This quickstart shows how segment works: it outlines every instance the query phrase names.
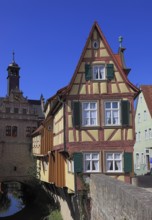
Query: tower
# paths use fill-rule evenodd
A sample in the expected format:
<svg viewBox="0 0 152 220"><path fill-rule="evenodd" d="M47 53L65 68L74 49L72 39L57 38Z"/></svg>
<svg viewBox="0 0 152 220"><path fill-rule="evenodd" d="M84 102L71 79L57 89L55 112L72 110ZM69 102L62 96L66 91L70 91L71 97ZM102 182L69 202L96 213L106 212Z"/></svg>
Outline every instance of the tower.
<svg viewBox="0 0 152 220"><path fill-rule="evenodd" d="M7 95L10 96L11 91L17 89L19 90L19 78L20 78L19 74L20 66L19 68L18 64L15 63L15 61L14 57L15 53L13 51L13 58L12 63L9 64L7 69L8 73L7 80Z"/></svg>

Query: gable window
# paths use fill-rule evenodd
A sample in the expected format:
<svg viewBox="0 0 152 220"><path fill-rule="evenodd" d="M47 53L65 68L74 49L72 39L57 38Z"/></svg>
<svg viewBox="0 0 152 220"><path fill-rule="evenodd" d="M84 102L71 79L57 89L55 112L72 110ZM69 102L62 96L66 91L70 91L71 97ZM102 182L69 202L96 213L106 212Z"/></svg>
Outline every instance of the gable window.
<svg viewBox="0 0 152 220"><path fill-rule="evenodd" d="M92 152L88 152L83 154L84 162L84 172L99 172L99 152L95 152L91 153Z"/></svg>
<svg viewBox="0 0 152 220"><path fill-rule="evenodd" d="M117 101L109 101L105 102L105 125L120 125L120 103Z"/></svg>
<svg viewBox="0 0 152 220"><path fill-rule="evenodd" d="M101 80L105 79L105 65L94 65L93 68L93 79L96 80Z"/></svg>
<svg viewBox="0 0 152 220"><path fill-rule="evenodd" d="M112 64L96 64L92 65L88 64L85 64L85 77L86 81L94 79L92 80L105 80L107 78L108 80L112 80L114 77L114 65Z"/></svg>
<svg viewBox="0 0 152 220"><path fill-rule="evenodd" d="M85 126L96 126L97 124L97 102L82 102L82 125Z"/></svg>
<svg viewBox="0 0 152 220"><path fill-rule="evenodd" d="M122 153L120 152L107 152L106 155L106 172L122 172Z"/></svg>

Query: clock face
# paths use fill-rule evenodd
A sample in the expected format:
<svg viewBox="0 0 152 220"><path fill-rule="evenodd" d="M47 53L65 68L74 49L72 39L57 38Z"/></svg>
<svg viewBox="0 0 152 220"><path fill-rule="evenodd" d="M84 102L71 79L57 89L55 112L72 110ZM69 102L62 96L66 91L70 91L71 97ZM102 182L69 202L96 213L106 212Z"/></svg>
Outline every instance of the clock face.
<svg viewBox="0 0 152 220"><path fill-rule="evenodd" d="M99 41L98 40L94 40L93 43L93 47L94 49L98 49L99 47Z"/></svg>

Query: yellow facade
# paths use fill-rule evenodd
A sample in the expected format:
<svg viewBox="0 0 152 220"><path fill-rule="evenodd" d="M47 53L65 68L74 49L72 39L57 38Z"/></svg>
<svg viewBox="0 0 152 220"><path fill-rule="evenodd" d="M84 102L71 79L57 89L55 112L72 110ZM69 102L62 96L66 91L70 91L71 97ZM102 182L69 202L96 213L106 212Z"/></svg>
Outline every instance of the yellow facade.
<svg viewBox="0 0 152 220"><path fill-rule="evenodd" d="M64 133L63 126L64 128L63 119L63 105L56 114L54 118L53 132L54 136L53 141L54 146L58 145L63 144L63 131Z"/></svg>
<svg viewBox="0 0 152 220"><path fill-rule="evenodd" d="M49 165L47 160L46 162L46 160L41 158L37 158L36 160L37 166L37 172L39 175L40 180L46 182L48 182L49 176Z"/></svg>
<svg viewBox="0 0 152 220"><path fill-rule="evenodd" d="M73 172L69 172L68 169L68 163L67 165L68 161L66 161L65 166L65 177L66 185L71 192L74 192L75 191L74 178L74 173Z"/></svg>

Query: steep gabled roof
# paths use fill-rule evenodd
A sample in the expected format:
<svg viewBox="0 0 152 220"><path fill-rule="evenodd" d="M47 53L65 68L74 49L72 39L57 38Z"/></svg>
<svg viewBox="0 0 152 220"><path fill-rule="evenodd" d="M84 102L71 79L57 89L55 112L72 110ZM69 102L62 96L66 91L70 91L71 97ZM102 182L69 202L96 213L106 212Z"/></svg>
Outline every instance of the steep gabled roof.
<svg viewBox="0 0 152 220"><path fill-rule="evenodd" d="M69 92L72 87L73 84L76 77L77 73L79 69L85 54L90 40L95 29L96 29L99 34L108 52L112 59L122 76L124 80L135 92L135 96L134 98L138 95L139 91L140 90L129 81L125 72L125 69L123 61L120 53L116 54L113 53L112 50L109 45L106 39L97 22L95 21L92 27L90 32L83 50L78 63L77 65L74 73L69 84L63 88L57 91L57 93L48 99L45 106L45 111L49 103L53 102L53 101L58 99L59 96L63 96ZM125 50L123 47L121 52L122 52Z"/></svg>
<svg viewBox="0 0 152 220"><path fill-rule="evenodd" d="M121 71L122 76L125 81L136 93L135 98L138 95L139 91L139 89L131 83L128 79L123 67L122 59L121 58L120 53L118 54L114 54L108 43L106 39L97 22L95 21L93 25L87 40L84 48L79 61L75 71L71 80L67 88L68 90L69 91L72 86L73 83L76 77L77 73L82 61L86 51L89 44L89 40L90 40L93 33L95 29L96 29L104 44L108 52L112 58L115 64L118 69L120 73Z"/></svg>
<svg viewBox="0 0 152 220"><path fill-rule="evenodd" d="M149 112L152 118L152 85L141 85L140 87L146 102L147 106L149 110Z"/></svg>

